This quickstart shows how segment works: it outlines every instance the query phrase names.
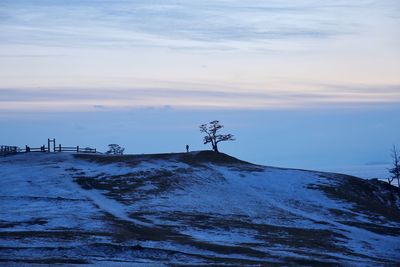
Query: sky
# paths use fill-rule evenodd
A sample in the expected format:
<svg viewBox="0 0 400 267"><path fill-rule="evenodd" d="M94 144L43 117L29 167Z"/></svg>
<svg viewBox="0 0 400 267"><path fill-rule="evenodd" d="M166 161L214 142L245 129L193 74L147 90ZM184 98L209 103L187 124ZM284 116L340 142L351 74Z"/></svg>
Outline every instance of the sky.
<svg viewBox="0 0 400 267"><path fill-rule="evenodd" d="M55 137L64 143L94 146L104 150L107 144L118 142L130 153L173 152L183 150L187 142L194 149L205 149L197 125L216 119L224 123L226 132L236 135L237 141L222 144L223 151L250 161L262 164L304 168L325 168L389 162L391 145L396 144L400 147L400 120L398 116L400 109L400 2L396 0L339 0L335 1L301 0L296 1L282 0L255 1L251 0L176 1L80 0L59 1L49 0L0 0L0 144L43 144L50 137Z"/></svg>

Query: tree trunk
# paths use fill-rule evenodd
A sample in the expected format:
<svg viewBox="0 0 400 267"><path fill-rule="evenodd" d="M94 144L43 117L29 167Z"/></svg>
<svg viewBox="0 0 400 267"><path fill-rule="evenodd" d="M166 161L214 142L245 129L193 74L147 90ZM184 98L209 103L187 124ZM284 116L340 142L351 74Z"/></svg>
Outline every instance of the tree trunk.
<svg viewBox="0 0 400 267"><path fill-rule="evenodd" d="M219 151L216 143L213 147L214 151L218 153L219 153Z"/></svg>

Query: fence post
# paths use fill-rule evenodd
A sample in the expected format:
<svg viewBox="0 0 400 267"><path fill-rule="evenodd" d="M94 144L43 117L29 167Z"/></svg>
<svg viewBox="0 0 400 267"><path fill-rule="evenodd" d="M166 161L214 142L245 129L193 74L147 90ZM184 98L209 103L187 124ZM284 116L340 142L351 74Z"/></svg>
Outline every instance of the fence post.
<svg viewBox="0 0 400 267"><path fill-rule="evenodd" d="M59 147L58 152L62 152L61 151L62 147L61 149L61 144L59 144Z"/></svg>
<svg viewBox="0 0 400 267"><path fill-rule="evenodd" d="M79 152L79 146L77 146L77 152Z"/></svg>

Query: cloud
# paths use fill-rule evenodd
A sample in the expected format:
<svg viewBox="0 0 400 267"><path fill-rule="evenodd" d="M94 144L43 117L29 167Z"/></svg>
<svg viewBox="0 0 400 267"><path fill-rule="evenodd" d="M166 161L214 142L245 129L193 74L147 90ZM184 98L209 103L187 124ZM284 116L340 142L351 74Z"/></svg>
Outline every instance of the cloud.
<svg viewBox="0 0 400 267"><path fill-rule="evenodd" d="M335 4L324 1L237 1L176 1L79 1L39 1L4 1L0 17L2 34L0 40L4 44L27 44L43 46L64 46L69 47L92 46L159 46L175 48L185 48L218 49L220 45L229 48L243 48L245 44L284 39L324 39L353 32L355 28L350 18L371 1L360 1L356 4L348 1L339 1ZM349 15L337 20L336 14Z"/></svg>
<svg viewBox="0 0 400 267"><path fill-rule="evenodd" d="M105 109L107 108L103 105L93 105L93 108L103 110L101 109Z"/></svg>
<svg viewBox="0 0 400 267"><path fill-rule="evenodd" d="M11 111L44 109L45 110L63 110L122 109L144 107L151 107L168 109L172 108L207 109L213 108L224 109L281 109L304 108L320 106L353 106L369 104L378 105L394 103L400 103L400 85L378 85L374 86L350 85L321 85L317 91L313 83L313 89L295 90L271 89L245 92L230 90L212 90L188 89L184 90L171 88L141 88L98 90L92 88L74 89L12 89L0 88L0 96L1 110L7 110Z"/></svg>

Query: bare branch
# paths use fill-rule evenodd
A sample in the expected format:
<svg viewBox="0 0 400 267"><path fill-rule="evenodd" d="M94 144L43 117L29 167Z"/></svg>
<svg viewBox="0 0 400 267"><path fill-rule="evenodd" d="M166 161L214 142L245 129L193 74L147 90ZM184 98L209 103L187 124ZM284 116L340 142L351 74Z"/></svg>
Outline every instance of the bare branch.
<svg viewBox="0 0 400 267"><path fill-rule="evenodd" d="M224 135L218 135L217 138L216 143L218 143L222 141L234 141L235 139L233 135L231 134L228 134Z"/></svg>

